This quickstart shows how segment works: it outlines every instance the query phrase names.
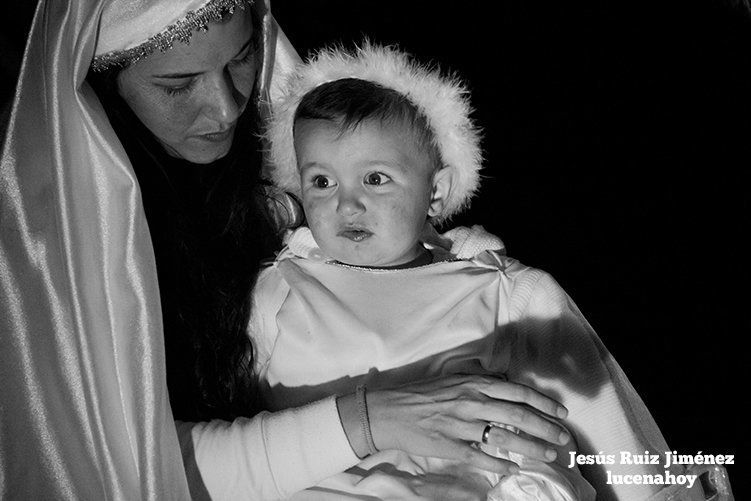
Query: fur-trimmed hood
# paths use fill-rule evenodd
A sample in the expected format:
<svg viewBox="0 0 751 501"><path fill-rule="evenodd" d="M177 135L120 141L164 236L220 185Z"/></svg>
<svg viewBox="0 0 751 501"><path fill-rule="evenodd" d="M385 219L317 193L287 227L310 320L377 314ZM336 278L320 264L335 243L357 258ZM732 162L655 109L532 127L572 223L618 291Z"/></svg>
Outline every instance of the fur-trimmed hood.
<svg viewBox="0 0 751 501"><path fill-rule="evenodd" d="M434 220L441 222L465 208L479 187L479 174L482 164L482 155L480 147L480 132L470 118L471 108L466 87L454 76L442 76L440 71L415 63L409 55L393 47L374 45L367 41L362 46L351 52L338 48L322 49L307 62L298 66L287 78L280 100L272 104L273 115L265 134L270 143L270 156L273 167L272 178L277 186L297 195L301 190L293 139L294 116L304 95L322 84L341 79L354 78L369 81L398 92L406 97L425 117L433 133L435 143L445 167L451 170L451 186L443 211Z"/></svg>

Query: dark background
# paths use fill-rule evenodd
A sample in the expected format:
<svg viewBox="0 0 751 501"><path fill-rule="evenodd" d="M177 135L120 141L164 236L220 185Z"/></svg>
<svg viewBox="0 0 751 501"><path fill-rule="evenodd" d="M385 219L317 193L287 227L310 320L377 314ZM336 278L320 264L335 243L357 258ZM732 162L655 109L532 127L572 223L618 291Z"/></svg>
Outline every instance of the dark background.
<svg viewBox="0 0 751 501"><path fill-rule="evenodd" d="M302 55L324 43L361 41L363 34L380 43L396 43L419 58L458 72L470 84L476 120L485 131L486 170L481 193L467 214L454 220L458 224L481 224L504 239L510 256L552 273L576 302L628 375L654 415L671 447L683 454L706 453L736 454L739 465L728 467L737 500L744 500L747 452L746 411L749 399L746 339L751 334L748 237L751 98L751 11L741 1L540 3L527 1L473 2L341 0L321 2L276 0L272 5L278 21ZM29 5L16 9L0 35L2 99L9 97L31 12Z"/></svg>

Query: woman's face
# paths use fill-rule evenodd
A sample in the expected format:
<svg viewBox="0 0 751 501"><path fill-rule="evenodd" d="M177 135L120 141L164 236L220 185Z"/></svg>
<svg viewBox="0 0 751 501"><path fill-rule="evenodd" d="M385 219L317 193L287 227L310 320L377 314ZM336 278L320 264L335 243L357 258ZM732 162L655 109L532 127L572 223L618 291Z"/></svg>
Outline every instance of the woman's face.
<svg viewBox="0 0 751 501"><path fill-rule="evenodd" d="M253 33L250 8L236 10L230 19L211 23L207 32L194 31L189 45L177 41L173 48L165 52L157 52L123 70L118 76L118 91L136 115L172 156L202 164L209 163L226 155L231 147L238 119L248 102L253 89L257 70L261 63L262 51L255 45L258 38Z"/></svg>

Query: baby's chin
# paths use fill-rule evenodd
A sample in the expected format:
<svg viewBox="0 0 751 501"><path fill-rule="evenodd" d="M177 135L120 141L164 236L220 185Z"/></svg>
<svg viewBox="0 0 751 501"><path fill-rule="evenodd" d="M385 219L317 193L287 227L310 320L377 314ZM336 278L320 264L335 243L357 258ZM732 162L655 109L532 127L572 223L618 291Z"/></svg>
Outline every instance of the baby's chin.
<svg viewBox="0 0 751 501"><path fill-rule="evenodd" d="M394 246L387 246L370 237L356 243L342 237L332 245L321 244L323 239L316 239L321 249L326 256L339 263L353 266L375 268L391 268L407 264L414 260L420 254L418 245L413 248L407 249Z"/></svg>
<svg viewBox="0 0 751 501"><path fill-rule="evenodd" d="M389 267L395 265L388 264L384 264L384 261L373 259L361 258L355 257L348 255L338 255L340 256L332 255L333 260L339 263L351 266L366 267ZM402 263L398 263L397 266Z"/></svg>
<svg viewBox="0 0 751 501"><path fill-rule="evenodd" d="M334 252L326 254L339 263L351 266L374 268L390 268L404 265L412 261L415 258L411 256L372 256L348 253Z"/></svg>

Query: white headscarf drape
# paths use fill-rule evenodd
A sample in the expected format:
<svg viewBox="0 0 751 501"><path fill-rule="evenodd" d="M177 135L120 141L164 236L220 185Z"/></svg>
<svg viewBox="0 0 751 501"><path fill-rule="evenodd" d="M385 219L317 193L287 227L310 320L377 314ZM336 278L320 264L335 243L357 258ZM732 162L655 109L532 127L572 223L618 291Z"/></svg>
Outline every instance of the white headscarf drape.
<svg viewBox="0 0 751 501"><path fill-rule="evenodd" d="M136 179L123 149L85 78L92 58L101 10L108 0L40 0L30 32L3 149L0 171L0 499L187 499L189 495L166 390L161 314L153 252ZM279 54L276 64L293 62L296 56L261 1L255 8L264 15L266 62L262 75L264 88L270 88L273 53Z"/></svg>

